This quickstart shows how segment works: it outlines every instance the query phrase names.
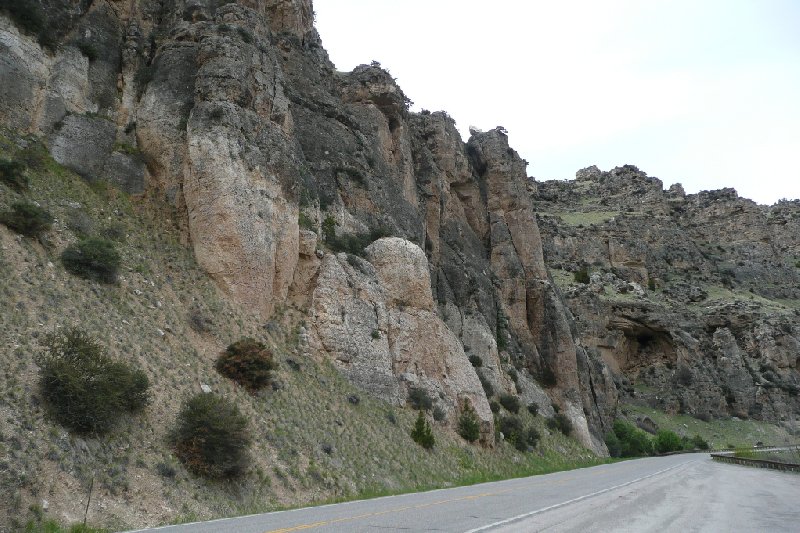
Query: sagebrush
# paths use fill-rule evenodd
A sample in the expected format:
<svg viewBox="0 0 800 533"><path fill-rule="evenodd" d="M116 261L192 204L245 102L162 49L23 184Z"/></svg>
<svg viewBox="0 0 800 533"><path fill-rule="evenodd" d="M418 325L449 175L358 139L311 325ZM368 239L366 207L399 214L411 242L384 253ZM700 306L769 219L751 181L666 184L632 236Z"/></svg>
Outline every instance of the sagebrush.
<svg viewBox="0 0 800 533"><path fill-rule="evenodd" d="M65 426L79 433L103 433L114 427L123 413L141 411L149 401L149 381L145 373L128 363L111 359L93 336L78 328L70 328L61 333L48 336L45 341L46 351L37 357L37 363L40 369L40 387L48 408L56 420Z"/></svg>
<svg viewBox="0 0 800 533"><path fill-rule="evenodd" d="M246 470L249 463L248 451L251 441L247 420L236 405L219 396L209 393L199 393L185 402L178 416L177 424L171 435L172 444L176 455L190 471L198 475L214 479L231 478L241 475Z"/></svg>

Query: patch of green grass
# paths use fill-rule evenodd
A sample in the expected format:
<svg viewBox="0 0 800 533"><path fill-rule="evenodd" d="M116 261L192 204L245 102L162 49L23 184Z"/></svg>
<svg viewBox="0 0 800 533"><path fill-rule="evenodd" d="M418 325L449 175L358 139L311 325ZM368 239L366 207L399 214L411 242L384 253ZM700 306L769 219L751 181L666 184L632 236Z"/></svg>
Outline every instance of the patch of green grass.
<svg viewBox="0 0 800 533"><path fill-rule="evenodd" d="M619 211L597 211L575 212L569 211L571 212L565 212L551 213L554 215L558 216L566 225L574 227L583 226L588 226L594 224L602 224L607 222L619 215Z"/></svg>
<svg viewBox="0 0 800 533"><path fill-rule="evenodd" d="M698 434L707 441L712 449L724 448L729 444L739 447L751 447L759 441L769 445L781 445L789 442L793 443L796 439L789 434L784 428L765 422L750 420L718 419L706 422L687 415L671 415L652 408L631 404L622 404L622 413L627 413L627 418L633 421L638 416L649 416L657 425L659 429L665 429L690 438Z"/></svg>

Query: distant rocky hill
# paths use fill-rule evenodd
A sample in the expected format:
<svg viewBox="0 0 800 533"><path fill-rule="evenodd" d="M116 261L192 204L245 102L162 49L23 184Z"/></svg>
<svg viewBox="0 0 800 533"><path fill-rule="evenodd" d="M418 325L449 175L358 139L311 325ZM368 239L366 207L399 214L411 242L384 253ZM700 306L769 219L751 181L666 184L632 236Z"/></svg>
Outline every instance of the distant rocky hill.
<svg viewBox="0 0 800 533"><path fill-rule="evenodd" d="M795 423L800 408L800 202L796 200L763 206L739 197L732 188L687 195L678 184L664 190L662 182L629 165L602 172L593 166L578 172L576 181L534 183L534 207L543 236L545 261L559 283L576 324L581 342L610 366L622 396L637 398L663 410L688 413L701 418L735 416ZM577 273L585 274L584 283L576 282Z"/></svg>
<svg viewBox="0 0 800 533"><path fill-rule="evenodd" d="M580 171L575 182L535 182L501 126L462 140L446 112L411 113L407 96L379 64L362 65L347 74L335 71L314 28L312 0L157 0L111 1L21 0L0 10L0 152L15 157L41 141L56 162L37 171L32 197L59 215L52 249L37 247L1 228L7 264L19 270L5 288L26 320L9 311L2 320L14 326L14 359L25 369L22 391L14 396L14 433L44 427L34 396L33 331L58 325L48 306L71 304L69 319L83 318L102 331L157 331L172 344L155 344L136 354L150 376L178 395L217 378L206 360L232 340L226 329L274 340L289 368L333 368L371 400L369 412L385 418L382 406L405 407L413 390L423 389L439 408L441 430L458 440L453 429L467 404L476 412L485 449L502 448L491 403L501 395L512 395L545 417L566 416L576 440L601 456L621 398L699 416L737 416L791 422L798 411L800 264L798 202L759 207L727 190L688 196L628 166L605 173L593 168ZM119 216L132 232L123 257L134 262L117 295L48 271L56 250L80 236L64 219L82 211L100 227ZM262 456L315 472L293 486L280 470L259 476L259 489L242 492L255 499L271 478L293 490L318 480L323 494L337 496L369 479L349 472L338 459L318 455L318 442L299 453L270 431L287 420L265 418L263 405L242 393L239 397L268 438L258 441ZM149 419L131 439L144 439L149 453L163 453L164 414L174 414L178 402L162 391L151 410L163 416ZM290 373L289 385L318 399L335 379ZM327 398L314 405L315 424L341 436L342 420L320 414L349 408ZM100 191L109 182L114 201L104 208L85 188L72 187L67 168ZM217 331L194 330L176 318L217 314ZM47 466L43 450L22 452L15 453L14 472L23 472L30 456ZM175 517L171 507L147 516L125 516L128 524ZM145 307L128 307L130 289L154 293ZM118 306L119 314L80 310L87 303ZM76 469L63 467L66 486L78 486ZM192 370L192 384L183 379L172 359ZM185 246L193 260L175 261L176 246ZM382 418L383 435L404 435ZM3 187L2 208L12 203L12 190ZM306 501L281 493L274 502ZM401 471L386 486L410 480ZM167 491L148 471L143 479ZM317 464L329 465L330 477L318 473ZM368 458L391 456L388 446ZM170 243L162 252L150 248L161 241Z"/></svg>

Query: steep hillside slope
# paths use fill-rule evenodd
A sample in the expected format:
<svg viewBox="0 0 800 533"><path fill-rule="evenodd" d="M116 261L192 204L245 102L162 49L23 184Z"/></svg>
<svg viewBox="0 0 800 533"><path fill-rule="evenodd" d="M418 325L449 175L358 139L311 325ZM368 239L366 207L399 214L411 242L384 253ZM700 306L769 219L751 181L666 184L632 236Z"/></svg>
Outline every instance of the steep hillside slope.
<svg viewBox="0 0 800 533"><path fill-rule="evenodd" d="M416 445L409 436L415 413L377 398L351 385L328 359L317 359L308 354L310 324L302 309L291 305L279 307L269 321L261 320L220 292L180 240L173 209L161 203L132 201L127 195L102 184L91 185L49 158L34 137L0 136L0 159L27 160L30 185L22 194L0 184L0 213L22 197L39 204L54 216L53 228L39 240L21 236L0 223L0 329L4 333L0 362L0 531L12 531L40 515L64 523L81 522L92 486L88 523L118 529L274 509L291 505L525 474L596 462L594 456L575 441L545 427L545 419L523 411L522 419L543 435L534 453L517 452L509 443L499 443L492 449L466 443L446 420L432 422L437 445L430 452ZM141 414L124 417L108 435L83 435L68 431L46 409L35 358L44 351L44 336L71 326L83 327L114 357L140 366L151 381L151 402ZM250 450L251 464L244 476L234 481L209 481L192 474L175 458L169 437L182 402L205 388L234 401L246 416L254 442ZM246 336L268 343L279 365L269 388L254 396L213 369L220 350ZM65 247L85 235L112 237L123 261L118 283L110 285L77 278L64 269L60 256ZM325 261L340 261L332 253ZM343 269L350 266L342 254Z"/></svg>

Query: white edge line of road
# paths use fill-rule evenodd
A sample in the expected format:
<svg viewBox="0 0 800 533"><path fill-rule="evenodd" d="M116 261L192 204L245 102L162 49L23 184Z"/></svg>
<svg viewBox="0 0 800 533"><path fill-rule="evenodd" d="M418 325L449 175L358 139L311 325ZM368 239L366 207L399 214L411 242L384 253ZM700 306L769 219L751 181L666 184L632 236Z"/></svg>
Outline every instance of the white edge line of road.
<svg viewBox="0 0 800 533"><path fill-rule="evenodd" d="M177 527L182 527L203 524L208 524L253 517L297 512L310 509L319 509L334 506L340 506L351 505L363 502L369 502L401 496L417 494L428 494L455 489L499 484L508 481L527 479L523 477L503 480L498 480L471 485L464 485L434 489L428 491L389 495L371 498L319 505L311 505L303 507L262 513L214 519L206 521L198 521L175 524L170 524L148 528L123 531L123 533L142 533ZM665 472L681 465L677 465L631 482L632 483ZM601 464L579 469L583 470L605 467L609 464ZM622 485L579 498L585 498L606 491L625 486ZM567 504L572 502L565 502L549 508L536 511L533 514L555 507ZM480 531L497 524L494 524L470 531ZM552 473L557 474L570 472L573 470L565 470ZM507 520L512 521L529 515L526 515Z"/></svg>
<svg viewBox="0 0 800 533"><path fill-rule="evenodd" d="M566 501L519 515L470 530L464 533L476 533L484 531L521 520L534 515L558 508L599 495L614 490L642 481L680 467L695 461L688 461L656 472L627 482L622 484L607 488Z"/></svg>

